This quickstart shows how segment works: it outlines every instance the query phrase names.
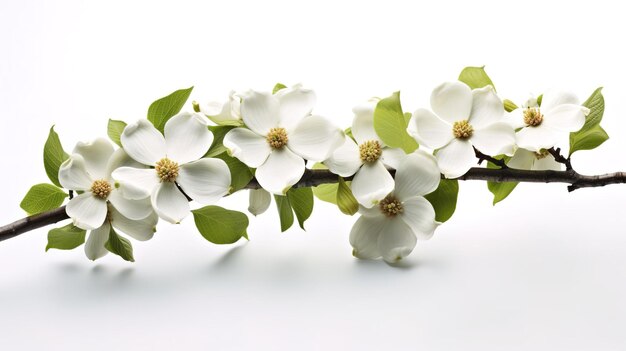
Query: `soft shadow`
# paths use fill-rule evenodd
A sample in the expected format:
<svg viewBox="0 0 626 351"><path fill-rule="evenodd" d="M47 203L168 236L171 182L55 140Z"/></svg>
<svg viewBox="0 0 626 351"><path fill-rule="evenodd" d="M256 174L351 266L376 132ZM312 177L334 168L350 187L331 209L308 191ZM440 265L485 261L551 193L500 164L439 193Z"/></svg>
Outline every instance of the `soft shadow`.
<svg viewBox="0 0 626 351"><path fill-rule="evenodd" d="M134 273L135 272L135 268L133 267L128 267L121 270L121 271L117 273L116 278L117 281L125 281L129 279Z"/></svg>
<svg viewBox="0 0 626 351"><path fill-rule="evenodd" d="M246 243L233 247L228 251L222 255L219 259L212 263L211 266L217 268L224 267L230 265L240 254L243 250L244 247L246 246L247 242Z"/></svg>

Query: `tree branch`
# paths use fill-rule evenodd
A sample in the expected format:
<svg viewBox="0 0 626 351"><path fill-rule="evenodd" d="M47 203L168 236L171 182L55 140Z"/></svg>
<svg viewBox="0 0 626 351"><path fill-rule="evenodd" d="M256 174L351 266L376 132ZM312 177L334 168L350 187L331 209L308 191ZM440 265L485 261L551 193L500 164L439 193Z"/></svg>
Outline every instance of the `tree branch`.
<svg viewBox="0 0 626 351"><path fill-rule="evenodd" d="M519 170L510 168L496 169L480 168L472 168L457 180L474 180L498 182L564 183L569 184L568 191L573 191L580 188L605 186L605 185L626 183L626 172L619 172L600 175L594 175L588 176L579 174L572 169L564 171L554 171L550 170L542 171ZM65 206L56 209L20 219L10 224L0 227L0 242L32 230L64 220L69 218L65 211ZM309 187L338 182L338 176L327 170L307 170L300 181L293 187ZM256 179L252 179L245 189L256 189L261 188ZM390 173L395 177L395 171L391 170ZM558 148L555 152L561 157ZM349 176L346 181L353 180Z"/></svg>

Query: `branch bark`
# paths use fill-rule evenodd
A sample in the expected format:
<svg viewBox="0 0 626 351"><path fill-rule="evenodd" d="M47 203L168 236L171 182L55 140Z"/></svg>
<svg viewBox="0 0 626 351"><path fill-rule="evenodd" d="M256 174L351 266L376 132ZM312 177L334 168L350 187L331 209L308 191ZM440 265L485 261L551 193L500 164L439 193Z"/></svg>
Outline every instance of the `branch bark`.
<svg viewBox="0 0 626 351"><path fill-rule="evenodd" d="M567 189L571 192L580 188L605 186L605 185L626 183L626 172L618 172L606 174L589 176L580 174L571 169L563 171L541 171L521 170L509 168L498 169L478 168L472 168L457 180L474 180L499 182L564 183L569 185ZM0 227L0 241L15 237L26 232L64 220L69 218L65 211L65 206L56 209L35 215L23 218L7 225ZM293 187L309 187L338 182L338 176L327 170L307 170L300 181ZM245 189L256 189L261 188L256 179L252 179ZM390 173L395 176L393 169ZM352 176L344 179L351 180Z"/></svg>

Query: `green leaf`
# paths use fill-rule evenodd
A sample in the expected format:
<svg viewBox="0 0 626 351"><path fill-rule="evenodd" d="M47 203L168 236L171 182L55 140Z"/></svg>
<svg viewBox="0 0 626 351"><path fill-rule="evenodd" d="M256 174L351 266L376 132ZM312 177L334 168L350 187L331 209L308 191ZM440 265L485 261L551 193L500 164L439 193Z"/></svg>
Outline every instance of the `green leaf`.
<svg viewBox="0 0 626 351"><path fill-rule="evenodd" d="M109 238L105 244L105 248L110 252L119 256L127 261L134 262L133 251L132 245L129 240L125 238L118 235L115 231L113 227L110 227Z"/></svg>
<svg viewBox="0 0 626 351"><path fill-rule="evenodd" d="M159 131L163 132L166 122L180 111L188 99L193 89L193 85L191 88L178 90L168 95L153 102L150 106L148 110L147 118Z"/></svg>
<svg viewBox="0 0 626 351"><path fill-rule="evenodd" d="M287 196L274 195L275 203L276 203L281 225L281 232L288 230L293 224L294 220L293 211Z"/></svg>
<svg viewBox="0 0 626 351"><path fill-rule="evenodd" d="M495 182L487 181L488 190L494 195L493 204L494 205L508 197L518 184L520 182ZM490 162L487 163L487 168L494 169L498 169L501 167ZM497 159L504 159L506 163L510 158L504 155L499 155L494 157Z"/></svg>
<svg viewBox="0 0 626 351"><path fill-rule="evenodd" d="M490 78L485 71L483 66L479 67L467 67L463 69L459 76L458 80L468 85L471 89L475 89L484 87L489 85L493 86L495 91L495 86Z"/></svg>
<svg viewBox="0 0 626 351"><path fill-rule="evenodd" d="M402 148L406 153L410 153L414 151L418 148L418 144L406 131L408 123L402 110L400 99L400 92L394 92L391 96L380 100L375 108L373 120L375 131L384 143L393 148Z"/></svg>
<svg viewBox="0 0 626 351"><path fill-rule="evenodd" d="M58 174L60 166L63 162L69 158L68 154L64 152L57 133L54 130L54 125L50 129L48 138L44 146L43 158L45 170L52 183L60 187L61 187L58 178Z"/></svg>
<svg viewBox="0 0 626 351"><path fill-rule="evenodd" d="M233 126L210 126L209 128L212 132L214 136L214 139L211 146L207 152L203 157L214 157L218 155L228 151L224 146L223 143L224 136L232 129L235 127Z"/></svg>
<svg viewBox="0 0 626 351"><path fill-rule="evenodd" d="M48 243L45 250L47 251L50 249L71 250L81 245L85 242L86 231L77 227L72 224L68 224L68 225L58 228L51 229L48 233Z"/></svg>
<svg viewBox="0 0 626 351"><path fill-rule="evenodd" d="M42 183L32 186L21 202L19 206L30 215L33 215L57 208L62 204L64 200L68 195L61 189L51 184Z"/></svg>
<svg viewBox="0 0 626 351"><path fill-rule="evenodd" d="M604 98L601 91L601 87L595 90L592 94L582 105L590 109L590 113L586 117L585 123L579 131L570 133L570 148L569 153L570 155L579 150L590 150L597 147L610 138L604 129L600 125L603 115L605 107Z"/></svg>
<svg viewBox="0 0 626 351"><path fill-rule="evenodd" d="M542 94L538 96L536 100L537 100L537 105L540 106L541 106L543 97L543 94Z"/></svg>
<svg viewBox="0 0 626 351"><path fill-rule="evenodd" d="M338 184L322 184L312 188L315 196L319 199L323 201L331 203L337 205L337 198Z"/></svg>
<svg viewBox="0 0 626 351"><path fill-rule="evenodd" d="M459 189L457 180L447 179L442 179L438 187L434 192L427 195L425 197L431 204L435 210L436 214L436 220L442 223L448 220L455 212Z"/></svg>
<svg viewBox="0 0 626 351"><path fill-rule="evenodd" d="M341 212L347 215L353 215L359 210L359 205L351 190L350 185L341 177L339 177L339 181L337 185L336 198L337 204Z"/></svg>
<svg viewBox="0 0 626 351"><path fill-rule="evenodd" d="M312 213L314 204L313 192L310 187L303 187L301 188L294 188L290 189L287 193L287 197L288 201L294 212L298 221L300 227L305 230L304 226L304 222L309 218Z"/></svg>
<svg viewBox="0 0 626 351"><path fill-rule="evenodd" d="M236 158L230 156L226 153L222 153L214 157L224 160L229 168L231 175L231 193L239 190L245 187L250 181L254 176L250 168Z"/></svg>
<svg viewBox="0 0 626 351"><path fill-rule="evenodd" d="M121 147L122 147L120 139L120 137L123 131L127 124L124 122L119 120L115 120L109 119L108 123L107 132L108 135L111 140L116 144Z"/></svg>
<svg viewBox="0 0 626 351"><path fill-rule="evenodd" d="M272 91L272 94L275 94L280 90L287 88L288 87L281 83L277 83L274 87Z"/></svg>
<svg viewBox="0 0 626 351"><path fill-rule="evenodd" d="M192 211L196 226L202 236L207 240L215 244L231 244L236 242L242 237L247 238L248 217L242 212L230 210L217 206L208 206L198 209Z"/></svg>
<svg viewBox="0 0 626 351"><path fill-rule="evenodd" d="M503 102L505 111L508 112L510 112L518 108L518 107L515 103L508 99L505 99Z"/></svg>

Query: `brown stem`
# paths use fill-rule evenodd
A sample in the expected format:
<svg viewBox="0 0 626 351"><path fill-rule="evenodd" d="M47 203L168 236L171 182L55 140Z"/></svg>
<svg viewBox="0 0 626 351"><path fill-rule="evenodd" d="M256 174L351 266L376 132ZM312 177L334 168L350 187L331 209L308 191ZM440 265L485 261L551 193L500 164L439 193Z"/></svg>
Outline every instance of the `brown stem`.
<svg viewBox="0 0 626 351"><path fill-rule="evenodd" d="M509 168L498 169L478 168L472 168L457 180L474 180L498 182L564 183L569 184L568 191L573 191L580 188L597 187L613 184L626 183L626 172L620 172L588 176L580 174L571 169L564 171L554 171L550 170L542 171L521 170ZM0 242L38 228L55 223L68 218L64 206L59 208L39 214L23 218L5 226L0 227ZM338 176L327 170L307 170L299 182L293 187L308 187L338 182ZM256 189L261 188L256 179L252 179L245 189ZM390 173L394 176L396 172L391 169ZM348 177L344 180L349 181L353 177Z"/></svg>

